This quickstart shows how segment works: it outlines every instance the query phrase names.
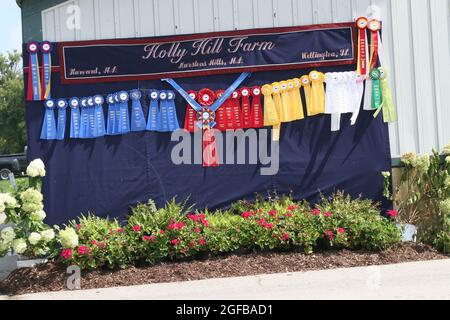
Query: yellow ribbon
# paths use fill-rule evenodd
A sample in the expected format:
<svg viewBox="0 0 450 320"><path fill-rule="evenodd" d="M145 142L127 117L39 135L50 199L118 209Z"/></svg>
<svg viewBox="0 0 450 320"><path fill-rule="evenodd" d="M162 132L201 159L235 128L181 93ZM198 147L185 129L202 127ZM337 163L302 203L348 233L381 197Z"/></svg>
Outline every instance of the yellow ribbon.
<svg viewBox="0 0 450 320"><path fill-rule="evenodd" d="M281 120L283 123L290 122L294 121L293 107L291 97L289 91L288 83L287 81L283 81L281 82L280 83L281 92L282 106L282 116L283 116Z"/></svg>
<svg viewBox="0 0 450 320"><path fill-rule="evenodd" d="M301 84L300 79L296 78L293 79L288 81L288 86L290 90L290 94L292 103L294 110L294 119L297 120L301 120L305 118L304 114L303 105L300 92Z"/></svg>
<svg viewBox="0 0 450 320"><path fill-rule="evenodd" d="M274 82L276 83L272 83L272 94L275 105L280 122L283 122L286 117L284 113L284 110L281 95L281 84L278 82Z"/></svg>
<svg viewBox="0 0 450 320"><path fill-rule="evenodd" d="M309 76L311 83L312 83L311 88L312 88L311 93L311 105L310 116L321 114L325 113L325 99L324 78L324 74L320 72L316 71L312 71Z"/></svg>
<svg viewBox="0 0 450 320"><path fill-rule="evenodd" d="M311 83L310 79L308 75L305 75L300 78L301 83L304 90L306 104L307 114L309 116L311 116L311 107L312 109L311 102Z"/></svg>
<svg viewBox="0 0 450 320"><path fill-rule="evenodd" d="M264 96L264 125L273 127L273 141L279 141L280 138L281 122L279 118L279 113L276 106L272 95L273 91L272 85L264 85L261 89L261 91Z"/></svg>

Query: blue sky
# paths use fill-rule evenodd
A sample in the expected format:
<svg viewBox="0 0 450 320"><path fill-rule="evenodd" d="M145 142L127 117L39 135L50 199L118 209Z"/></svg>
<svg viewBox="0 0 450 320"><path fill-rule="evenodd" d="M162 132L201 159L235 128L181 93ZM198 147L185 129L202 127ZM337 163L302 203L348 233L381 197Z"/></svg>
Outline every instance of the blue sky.
<svg viewBox="0 0 450 320"><path fill-rule="evenodd" d="M21 23L21 13L20 9L17 5L15 0L2 0L2 9L0 12L0 28L1 32L0 41L0 53L4 53L7 51L11 51L15 49L21 51L22 38Z"/></svg>

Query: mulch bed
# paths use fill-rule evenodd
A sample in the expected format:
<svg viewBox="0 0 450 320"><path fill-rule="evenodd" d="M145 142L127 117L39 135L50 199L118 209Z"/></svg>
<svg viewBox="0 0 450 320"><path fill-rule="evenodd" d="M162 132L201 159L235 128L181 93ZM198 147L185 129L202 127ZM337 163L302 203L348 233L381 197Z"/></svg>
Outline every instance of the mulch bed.
<svg viewBox="0 0 450 320"><path fill-rule="evenodd" d="M81 285L83 289L90 289L160 283L200 280L204 279L234 277L254 275L319 270L365 266L392 264L408 262L445 259L450 257L438 253L431 247L421 244L403 244L385 251L377 253L364 251L330 251L308 255L298 252L281 253L267 252L244 254L232 254L224 256L215 256L197 260L178 262L167 262L149 267L131 267L124 270L111 271L105 270L87 271L82 273ZM45 292L66 290L67 277L65 268L50 263L31 269L21 269L14 272L0 284L0 294L17 295Z"/></svg>

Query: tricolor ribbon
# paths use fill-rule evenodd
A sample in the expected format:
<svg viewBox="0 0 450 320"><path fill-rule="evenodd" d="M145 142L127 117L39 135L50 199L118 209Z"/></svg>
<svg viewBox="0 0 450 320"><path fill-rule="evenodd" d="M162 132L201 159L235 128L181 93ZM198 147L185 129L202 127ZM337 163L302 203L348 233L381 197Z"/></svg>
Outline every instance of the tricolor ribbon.
<svg viewBox="0 0 450 320"><path fill-rule="evenodd" d="M147 131L158 131L158 128L161 124L157 122L162 120L160 118L159 105L159 91L157 90L150 90L149 95L150 102L148 118L147 125Z"/></svg>
<svg viewBox="0 0 450 320"><path fill-rule="evenodd" d="M128 104L129 99L129 95L126 91L122 91L118 93L119 102L120 118L119 134L126 134L130 132L130 120Z"/></svg>
<svg viewBox="0 0 450 320"><path fill-rule="evenodd" d="M357 31L358 33L358 48L357 73L360 75L367 75L368 71L369 56L368 47L367 31L368 21L366 17L361 17L356 20Z"/></svg>
<svg viewBox="0 0 450 320"><path fill-rule="evenodd" d="M301 87L301 83L300 79L296 78L293 79L287 82L290 89L290 92L292 105L294 109L294 120L301 120L305 118L303 104L300 91Z"/></svg>
<svg viewBox="0 0 450 320"><path fill-rule="evenodd" d="M87 138L91 139L96 137L95 118L95 106L94 99L93 97L89 97L87 98L88 112L88 125L86 138Z"/></svg>
<svg viewBox="0 0 450 320"><path fill-rule="evenodd" d="M39 62L37 53L39 48L37 43L33 42L28 44L29 60L28 86L27 93L27 101L40 101L42 97L41 89L40 71L39 66Z"/></svg>
<svg viewBox="0 0 450 320"><path fill-rule="evenodd" d="M82 98L80 102L81 107L80 124L80 131L79 138L84 139L88 138L89 124L89 112L88 107L87 98Z"/></svg>
<svg viewBox="0 0 450 320"><path fill-rule="evenodd" d="M381 79L381 71L376 68L372 70L371 71L369 75L372 81L372 109L377 109L381 108L382 104L383 94L381 86L380 77Z"/></svg>
<svg viewBox="0 0 450 320"><path fill-rule="evenodd" d="M371 36L370 61L369 66L370 64L370 70L371 70L377 67L379 55L379 46L381 41L379 32L381 29L381 24L379 20L374 19L369 22L369 23L367 27L371 32Z"/></svg>
<svg viewBox="0 0 450 320"><path fill-rule="evenodd" d="M46 100L51 98L51 83L52 63L51 54L52 50L52 46L50 42L43 42L41 45L41 49L43 60L42 58L43 63L42 72L42 88L41 92L42 96L42 100Z"/></svg>
<svg viewBox="0 0 450 320"><path fill-rule="evenodd" d="M168 109L167 107L168 112L167 117L168 115L168 120L169 132L173 132L180 129L175 102L175 92L171 90L167 90L167 99Z"/></svg>
<svg viewBox="0 0 450 320"><path fill-rule="evenodd" d="M50 100L45 101L44 106L45 104L45 113L40 138L43 140L55 140L57 137L57 131L54 110L56 106L55 101L50 99Z"/></svg>
<svg viewBox="0 0 450 320"><path fill-rule="evenodd" d="M380 74L381 87L382 95L382 105L380 109L374 114L374 117L377 117L381 109L383 110L383 118L385 123L392 123L397 121L397 112L395 107L393 98L388 79L388 71L384 68L379 68Z"/></svg>
<svg viewBox="0 0 450 320"><path fill-rule="evenodd" d="M95 105L94 110L95 117L94 128L94 137L101 137L105 136L106 132L105 127L105 121L103 109L103 105L105 101L102 95L95 95L93 99Z"/></svg>
<svg viewBox="0 0 450 320"><path fill-rule="evenodd" d="M57 128L57 135L56 139L61 141L65 139L66 123L66 116L68 104L66 100L64 99L59 99L57 102L58 113Z"/></svg>
<svg viewBox="0 0 450 320"><path fill-rule="evenodd" d="M196 118L196 112L191 106L189 103L187 103L185 120L184 129L192 133L196 132L197 128L195 124ZM194 100L198 99L197 98L197 94L196 92L192 90L188 92L189 96Z"/></svg>
<svg viewBox="0 0 450 320"><path fill-rule="evenodd" d="M76 139L80 138L80 111L79 109L80 103L79 99L74 97L69 100L69 105L71 110L70 131L70 138L72 139Z"/></svg>
<svg viewBox="0 0 450 320"><path fill-rule="evenodd" d="M139 90L132 90L130 93L130 97L132 101L131 114L131 131L134 132L138 132L146 130L146 122L141 102L142 94Z"/></svg>
<svg viewBox="0 0 450 320"><path fill-rule="evenodd" d="M252 99L251 120L251 127L254 128L260 128L264 127L264 123L262 106L261 97L261 88L257 86L258 87L254 87L251 89Z"/></svg>
<svg viewBox="0 0 450 320"><path fill-rule="evenodd" d="M240 90L241 100L241 111L242 127L245 129L251 128L252 124L251 118L251 114L250 93L250 89L245 87Z"/></svg>
<svg viewBox="0 0 450 320"><path fill-rule="evenodd" d="M280 137L281 122L279 117L279 113L275 104L273 97L273 86L268 84L261 87L261 91L264 96L264 126L272 126L273 128L272 137L273 141L279 141Z"/></svg>

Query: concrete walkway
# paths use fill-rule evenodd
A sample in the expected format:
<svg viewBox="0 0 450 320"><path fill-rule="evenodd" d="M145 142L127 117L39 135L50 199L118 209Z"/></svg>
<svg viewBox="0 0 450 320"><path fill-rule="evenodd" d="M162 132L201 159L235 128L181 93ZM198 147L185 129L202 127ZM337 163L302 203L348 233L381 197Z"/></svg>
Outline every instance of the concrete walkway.
<svg viewBox="0 0 450 320"><path fill-rule="evenodd" d="M368 267L299 273L252 276L239 278L217 279L180 283L158 284L130 287L40 294L9 298L3 297L3 299L31 300L38 299L100 299L104 300L111 299L125 300L129 299L148 300L166 299L171 300L211 300L220 299L229 300L252 299L270 300L285 299L408 299L450 299L450 260L444 260L373 267Z"/></svg>

